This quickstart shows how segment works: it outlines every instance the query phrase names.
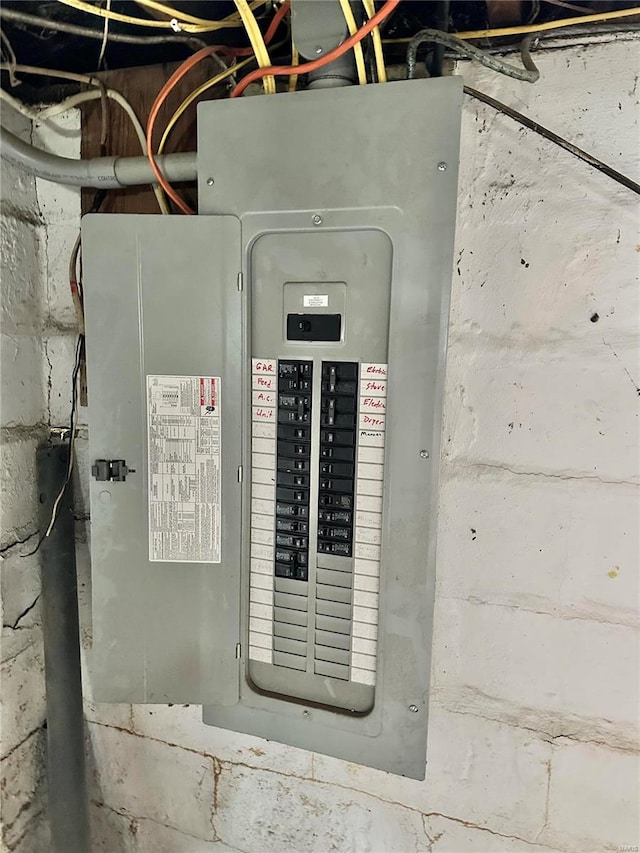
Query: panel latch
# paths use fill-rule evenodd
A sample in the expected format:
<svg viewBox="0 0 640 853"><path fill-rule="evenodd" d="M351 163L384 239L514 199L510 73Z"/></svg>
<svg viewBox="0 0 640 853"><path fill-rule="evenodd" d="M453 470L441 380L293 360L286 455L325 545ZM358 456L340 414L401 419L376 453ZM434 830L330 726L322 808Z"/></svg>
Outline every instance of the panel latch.
<svg viewBox="0 0 640 853"><path fill-rule="evenodd" d="M98 481L125 481L128 474L135 473L135 469L129 468L124 460L119 459L113 460L97 459L91 468L91 475Z"/></svg>

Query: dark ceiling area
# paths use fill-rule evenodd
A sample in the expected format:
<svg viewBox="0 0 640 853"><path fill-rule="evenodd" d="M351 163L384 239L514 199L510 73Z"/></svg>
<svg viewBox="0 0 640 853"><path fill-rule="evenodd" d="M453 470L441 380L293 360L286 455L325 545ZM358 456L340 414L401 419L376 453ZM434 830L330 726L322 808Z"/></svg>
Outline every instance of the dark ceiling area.
<svg viewBox="0 0 640 853"><path fill-rule="evenodd" d="M193 35L168 29L148 28L110 20L107 29L107 42L99 64L105 27L104 19L56 0L10 0L2 3L0 10L3 35L3 62L10 62L12 50L18 63L88 74L100 71L181 61L204 44L224 44L235 47L247 47L249 43L245 30L239 26ZM403 61L406 44L392 44L391 40L410 37L425 26L457 32L539 23L635 6L634 2L603 2L597 0L467 0L405 0L384 24L385 55L389 61ZM199 17L218 20L235 12L235 4L226 0L176 0L167 4L180 11ZM132 0L112 0L109 10L143 19L167 20L166 16ZM43 87L52 88L51 79L20 73L20 95L26 101L37 99ZM270 51L273 64L290 59L290 46L286 26L282 25ZM274 4L266 3L254 10L261 28L265 31L274 14ZM518 37L484 39L484 46L495 48L518 42ZM82 35L64 30L76 27L84 28ZM631 22L620 21L612 27L631 27ZM2 71L2 85L7 89L7 71ZM106 0L91 4L106 8ZM54 88L68 90L70 86L57 84ZM123 35L130 40L125 43L119 40Z"/></svg>

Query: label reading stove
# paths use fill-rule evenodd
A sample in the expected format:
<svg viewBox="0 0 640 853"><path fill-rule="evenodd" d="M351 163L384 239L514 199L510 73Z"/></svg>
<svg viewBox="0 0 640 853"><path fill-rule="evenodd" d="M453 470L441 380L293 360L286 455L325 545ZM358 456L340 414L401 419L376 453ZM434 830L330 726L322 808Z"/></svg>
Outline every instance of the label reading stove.
<svg viewBox="0 0 640 853"><path fill-rule="evenodd" d="M149 561L221 563L221 381L219 377L179 376L152 376L147 376L148 466L149 476Z"/></svg>

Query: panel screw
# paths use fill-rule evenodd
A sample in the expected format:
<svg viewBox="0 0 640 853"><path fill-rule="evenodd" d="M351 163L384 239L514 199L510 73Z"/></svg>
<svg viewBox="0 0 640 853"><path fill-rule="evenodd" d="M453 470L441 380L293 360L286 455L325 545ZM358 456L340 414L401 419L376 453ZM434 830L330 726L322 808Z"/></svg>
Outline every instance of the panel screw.
<svg viewBox="0 0 640 853"><path fill-rule="evenodd" d="M321 215L317 214L313 215L312 220L313 224L317 226L322 224L323 220Z"/></svg>
<svg viewBox="0 0 640 853"><path fill-rule="evenodd" d="M409 707L409 711L412 713L418 713L418 706L414 705L416 704L411 704Z"/></svg>
<svg viewBox="0 0 640 853"><path fill-rule="evenodd" d="M442 172L446 171L447 167L447 163L443 161L440 161L437 166L438 170Z"/></svg>
<svg viewBox="0 0 640 853"><path fill-rule="evenodd" d="M429 457L430 453L426 450L421 450L420 453L420 457L424 459L430 458Z"/></svg>
<svg viewBox="0 0 640 853"><path fill-rule="evenodd" d="M309 717L310 715L308 710L304 710L303 712L303 716L305 717Z"/></svg>
<svg viewBox="0 0 640 853"><path fill-rule="evenodd" d="M214 184L214 179L213 177L209 177L206 182L208 186L213 186Z"/></svg>
<svg viewBox="0 0 640 853"><path fill-rule="evenodd" d="M319 55L323 53L323 47L318 45L318 46L315 47L315 52L318 56Z"/></svg>

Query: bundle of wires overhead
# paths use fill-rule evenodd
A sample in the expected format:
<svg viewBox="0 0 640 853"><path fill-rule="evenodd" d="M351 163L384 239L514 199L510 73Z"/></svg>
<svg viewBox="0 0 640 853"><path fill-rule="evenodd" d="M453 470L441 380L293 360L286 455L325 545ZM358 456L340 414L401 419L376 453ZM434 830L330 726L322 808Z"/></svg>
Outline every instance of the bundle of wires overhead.
<svg viewBox="0 0 640 853"><path fill-rule="evenodd" d="M203 19L154 0L137 0L139 5L159 12L166 17L161 19L153 18L141 18L103 8L81 0L58 0L58 2L84 12L106 19L145 28L167 29L173 32L198 33L213 32L225 28L243 26L243 20L237 12L232 14L221 20L215 20ZM254 0L249 5L251 10L264 5L265 0Z"/></svg>
<svg viewBox="0 0 640 853"><path fill-rule="evenodd" d="M260 68L253 71L240 81L232 93L232 97L239 97L250 84L268 75L281 76L279 75L305 74L316 70L337 59L347 52L351 50L388 17L399 4L401 0L387 0L382 6L355 34L351 35L338 46L321 57L301 65L274 66L268 69Z"/></svg>
<svg viewBox="0 0 640 853"><path fill-rule="evenodd" d="M186 60L177 68L158 93L151 108L147 125L146 144L146 152L158 182L180 210L187 215L193 214L193 211L174 190L165 178L156 162L153 150L153 136L159 111L169 94L186 74L197 64L208 56L218 51L225 51L234 56L245 56L252 53L251 49L237 49L219 45L213 45L202 49ZM247 64L255 58L251 55L248 59L207 81L185 99L172 117L159 145L163 148L168 134L179 118L188 107L202 93L232 75L241 67ZM274 37L280 25L289 11L290 0L282 4L273 18L263 38L265 49ZM270 66L265 66L258 70L266 72L261 76L267 76Z"/></svg>

